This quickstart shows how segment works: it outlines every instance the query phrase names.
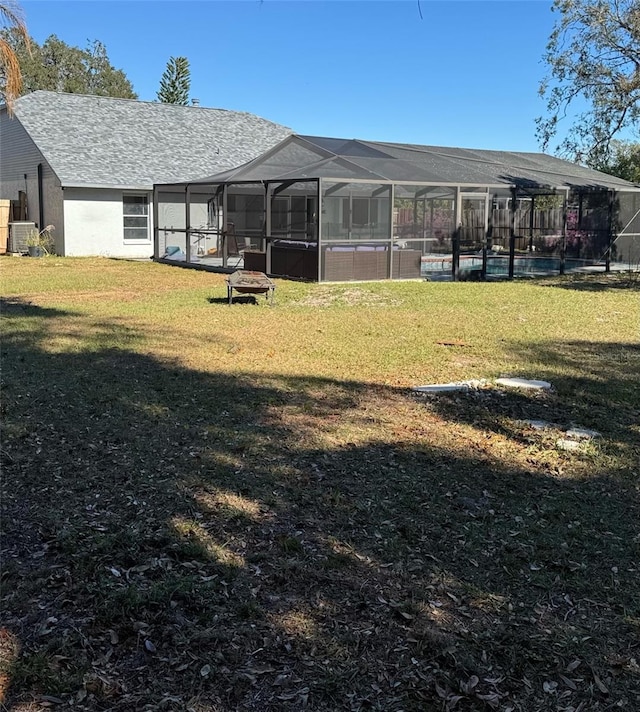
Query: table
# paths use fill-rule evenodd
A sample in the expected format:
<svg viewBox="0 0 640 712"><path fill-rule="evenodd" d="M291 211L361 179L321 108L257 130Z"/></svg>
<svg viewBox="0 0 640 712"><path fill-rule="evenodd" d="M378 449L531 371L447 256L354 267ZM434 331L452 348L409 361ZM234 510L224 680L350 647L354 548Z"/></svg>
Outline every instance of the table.
<svg viewBox="0 0 640 712"><path fill-rule="evenodd" d="M264 293L271 304L273 304L273 297L276 284L268 276L262 272L249 270L237 270L226 279L229 305L232 305L233 293L234 290L239 293L250 294L260 294Z"/></svg>

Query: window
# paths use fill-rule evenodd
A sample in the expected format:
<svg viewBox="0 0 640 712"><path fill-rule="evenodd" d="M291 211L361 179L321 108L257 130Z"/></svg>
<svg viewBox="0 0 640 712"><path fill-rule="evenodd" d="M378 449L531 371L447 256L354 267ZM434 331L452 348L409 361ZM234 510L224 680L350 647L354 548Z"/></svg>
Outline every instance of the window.
<svg viewBox="0 0 640 712"><path fill-rule="evenodd" d="M134 241L149 241L149 208L148 197L145 195L123 195L123 219L124 239Z"/></svg>

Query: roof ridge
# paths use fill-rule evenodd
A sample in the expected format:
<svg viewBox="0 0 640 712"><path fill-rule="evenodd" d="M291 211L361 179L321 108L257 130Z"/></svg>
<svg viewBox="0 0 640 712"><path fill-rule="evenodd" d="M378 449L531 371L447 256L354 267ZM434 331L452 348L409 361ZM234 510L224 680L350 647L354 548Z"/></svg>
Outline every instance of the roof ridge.
<svg viewBox="0 0 640 712"><path fill-rule="evenodd" d="M61 92L40 89L24 94L15 100L18 102L23 99L36 94L63 97L70 97L88 99L97 99L110 101L127 102L138 104L144 104L154 106L171 107L179 109L200 109L206 111L219 111L252 116L258 116L249 112L219 107L211 107L188 105L173 104L151 100L144 100L125 97L116 97L94 94L89 94L70 92Z"/></svg>
<svg viewBox="0 0 640 712"><path fill-rule="evenodd" d="M425 144L408 143L404 143L396 141L385 141L357 138L350 138L323 136L319 135L297 134L301 137L311 141L315 139L357 143L372 146L379 146L399 148L423 153L425 152L446 151L450 150L455 151L467 151L489 153L506 153L533 156L541 156L561 159L555 156L541 152L529 151L519 151L508 149L488 149L473 147L467 147L445 146Z"/></svg>
<svg viewBox="0 0 640 712"><path fill-rule="evenodd" d="M516 151L509 149L488 149L464 147L443 146L416 144L406 144L395 142L386 142L372 141L368 143L397 147L422 153L439 153L439 155L444 155L454 158L462 158L454 154L444 153L448 151L463 151L478 152L496 154L500 153L507 154L553 157L541 152L530 152ZM465 157L465 160L481 161L486 162L487 159L470 157Z"/></svg>

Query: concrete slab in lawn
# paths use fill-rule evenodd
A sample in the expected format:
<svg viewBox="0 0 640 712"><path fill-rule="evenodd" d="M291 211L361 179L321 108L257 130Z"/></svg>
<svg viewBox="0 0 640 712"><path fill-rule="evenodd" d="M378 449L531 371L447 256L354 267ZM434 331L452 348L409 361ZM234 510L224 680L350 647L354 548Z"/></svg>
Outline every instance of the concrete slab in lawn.
<svg viewBox="0 0 640 712"><path fill-rule="evenodd" d="M471 380L439 384L432 384L413 387L413 392L426 393L438 393L464 391L481 388L486 385L486 381L473 379Z"/></svg>
<svg viewBox="0 0 640 712"><path fill-rule="evenodd" d="M496 380L496 385L508 388L514 388L534 390L548 390L552 387L549 382L538 380L533 380L514 377L515 378L500 378Z"/></svg>
<svg viewBox="0 0 640 712"><path fill-rule="evenodd" d="M601 437L600 433L594 430L587 429L587 428L574 427L568 430L567 430L565 434L569 438L588 440L596 438Z"/></svg>
<svg viewBox="0 0 640 712"><path fill-rule="evenodd" d="M562 438L562 439L557 440L556 445L559 449L567 451L577 451L582 449L582 442L574 440L570 440Z"/></svg>
<svg viewBox="0 0 640 712"><path fill-rule="evenodd" d="M541 430L558 427L551 423L547 421L543 420L523 420L519 421L530 427L536 430Z"/></svg>

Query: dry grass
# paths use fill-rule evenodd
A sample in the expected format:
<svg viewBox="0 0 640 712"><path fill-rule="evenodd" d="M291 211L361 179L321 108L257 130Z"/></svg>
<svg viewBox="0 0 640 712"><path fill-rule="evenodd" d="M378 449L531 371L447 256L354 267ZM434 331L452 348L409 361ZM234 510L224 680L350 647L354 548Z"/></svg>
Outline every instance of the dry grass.
<svg viewBox="0 0 640 712"><path fill-rule="evenodd" d="M147 263L51 259L2 261L3 485L1 688L6 709L181 710L563 710L640 709L638 564L640 557L638 290L628 277L492 284L395 283L327 286L278 282L275 308L263 301L226 306L223 277ZM433 398L411 394L410 385L503 375L539 377L553 382L554 391L540 395L485 389ZM598 429L603 436L571 452L556 447L571 424ZM535 431L525 420L548 420L554 427Z"/></svg>

